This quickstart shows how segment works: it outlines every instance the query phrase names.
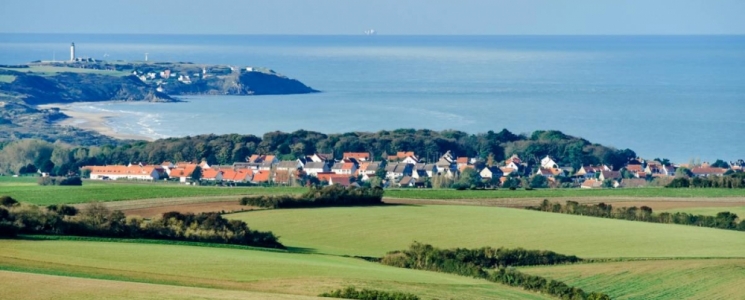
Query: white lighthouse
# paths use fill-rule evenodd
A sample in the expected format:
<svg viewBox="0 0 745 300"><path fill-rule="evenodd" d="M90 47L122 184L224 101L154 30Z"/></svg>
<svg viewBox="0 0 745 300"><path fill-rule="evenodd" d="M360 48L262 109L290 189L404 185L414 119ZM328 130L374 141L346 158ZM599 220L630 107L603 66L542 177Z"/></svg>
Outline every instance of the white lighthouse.
<svg viewBox="0 0 745 300"><path fill-rule="evenodd" d="M75 61L75 46L74 41L71 45L70 50L70 60L71 62Z"/></svg>

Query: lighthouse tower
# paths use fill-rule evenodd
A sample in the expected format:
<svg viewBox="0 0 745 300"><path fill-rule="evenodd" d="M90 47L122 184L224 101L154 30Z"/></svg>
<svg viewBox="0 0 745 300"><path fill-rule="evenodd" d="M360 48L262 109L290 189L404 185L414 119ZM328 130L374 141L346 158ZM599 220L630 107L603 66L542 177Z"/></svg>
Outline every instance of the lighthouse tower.
<svg viewBox="0 0 745 300"><path fill-rule="evenodd" d="M74 41L71 45L70 50L70 60L71 62L75 61L75 46Z"/></svg>

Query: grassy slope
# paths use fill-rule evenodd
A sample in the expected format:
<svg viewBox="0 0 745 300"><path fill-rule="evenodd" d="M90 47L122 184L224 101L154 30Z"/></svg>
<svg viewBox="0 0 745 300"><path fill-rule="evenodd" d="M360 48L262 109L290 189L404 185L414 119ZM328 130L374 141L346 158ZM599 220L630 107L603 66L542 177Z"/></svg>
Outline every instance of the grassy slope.
<svg viewBox="0 0 745 300"><path fill-rule="evenodd" d="M43 66L31 66L28 68L1 68L4 69L20 72L27 72L42 73L39 75L54 75L62 72L85 73L101 74L105 75L122 76L128 75L131 73L117 71L105 70L90 69L78 68L65 67Z"/></svg>
<svg viewBox="0 0 745 300"><path fill-rule="evenodd" d="M527 299L546 299L540 295L483 281L454 275L389 267L357 259L323 255L284 253L261 251L173 245L70 241L42 241L0 240L0 269L77 277L107 279L208 288L297 294L313 296L325 291L350 285L388 290L407 291L432 298L437 297Z"/></svg>
<svg viewBox="0 0 745 300"><path fill-rule="evenodd" d="M587 290L601 290L609 294L615 299L745 299L745 259L725 259L719 260L682 260L621 262L547 267L523 268L524 272L562 280L571 285L576 285Z"/></svg>
<svg viewBox="0 0 745 300"><path fill-rule="evenodd" d="M666 210L663 211L668 212L684 212L694 214L707 215L711 215L713 216L720 212L728 211L737 214L741 219L745 220L745 206L740 206L738 207L701 207L681 208Z"/></svg>
<svg viewBox="0 0 745 300"><path fill-rule="evenodd" d="M422 189L395 189L387 190L385 196L395 198L426 199L483 199L506 198L545 198L568 197L668 197L684 198L705 197L745 197L745 189L678 189L656 188L639 188L637 189L541 189L528 191L524 190L518 190L512 191L503 189L497 190L470 190L460 191L449 189L440 190Z"/></svg>
<svg viewBox="0 0 745 300"><path fill-rule="evenodd" d="M295 295L288 295L239 291L152 284L93 279L4 271L0 271L0 280L3 284L1 289L4 297L11 299L18 299L37 300L54 298L64 300L68 299L83 300L114 299L150 299L155 300L198 299L231 300L245 299L249 300L264 299L296 300L307 299L323 299L321 298Z"/></svg>
<svg viewBox="0 0 745 300"><path fill-rule="evenodd" d="M91 181L85 181L82 187L66 186L40 186L36 183L36 179L19 178L7 179L0 180L0 195L8 195L20 201L40 205L82 203L97 201L112 201L159 198L168 198L200 196L244 195L257 194L274 194L301 193L305 189L287 188L238 187L234 188L218 187L202 187L160 183L156 184L148 183L138 183ZM239 197L235 197L237 202Z"/></svg>
<svg viewBox="0 0 745 300"><path fill-rule="evenodd" d="M280 236L283 243L288 246L311 248L323 253L374 256L380 256L388 251L406 248L413 241L429 243L442 247L472 247L489 246L522 247L530 249L545 249L587 257L745 257L745 234L741 232L688 226L625 221L494 207L454 206L388 206L380 207L307 209L291 210L268 210L233 214L226 217L244 220L254 229L269 230Z"/></svg>

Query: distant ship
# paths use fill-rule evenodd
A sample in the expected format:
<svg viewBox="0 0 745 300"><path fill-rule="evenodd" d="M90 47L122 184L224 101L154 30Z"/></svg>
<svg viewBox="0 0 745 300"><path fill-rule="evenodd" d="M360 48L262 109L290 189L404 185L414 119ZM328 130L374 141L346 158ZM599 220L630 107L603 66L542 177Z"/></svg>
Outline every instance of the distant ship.
<svg viewBox="0 0 745 300"><path fill-rule="evenodd" d="M378 33L373 29L368 29L370 30L366 30L364 31L365 35L375 35Z"/></svg>

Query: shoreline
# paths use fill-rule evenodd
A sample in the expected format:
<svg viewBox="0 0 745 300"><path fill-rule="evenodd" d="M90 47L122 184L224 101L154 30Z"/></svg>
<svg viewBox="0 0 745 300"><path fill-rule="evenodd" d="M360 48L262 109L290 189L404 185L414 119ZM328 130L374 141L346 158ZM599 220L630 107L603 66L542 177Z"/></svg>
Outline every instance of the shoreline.
<svg viewBox="0 0 745 300"><path fill-rule="evenodd" d="M69 118L54 122L54 125L74 127L85 130L93 131L103 135L122 140L140 140L153 141L155 138L143 135L133 134L127 134L118 132L106 123L108 118L116 117L116 114L107 113L101 112L102 113L84 112L76 111L71 109L69 104L44 104L42 105L37 105L37 108L42 109L46 109L57 108L61 112L68 116Z"/></svg>

